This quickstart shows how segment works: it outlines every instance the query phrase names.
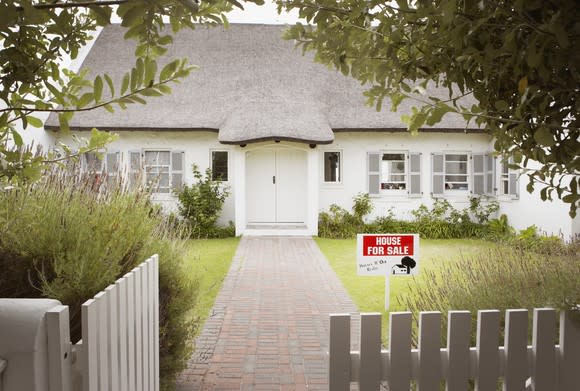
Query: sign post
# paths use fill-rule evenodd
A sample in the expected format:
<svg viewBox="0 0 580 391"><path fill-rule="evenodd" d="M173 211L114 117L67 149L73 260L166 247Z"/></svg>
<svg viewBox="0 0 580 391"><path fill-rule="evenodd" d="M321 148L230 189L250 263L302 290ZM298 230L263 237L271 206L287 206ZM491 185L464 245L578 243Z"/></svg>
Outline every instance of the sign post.
<svg viewBox="0 0 580 391"><path fill-rule="evenodd" d="M357 274L364 276L385 275L385 310L389 310L390 300L390 276L418 275L419 270L418 266L419 256L419 234L357 234Z"/></svg>

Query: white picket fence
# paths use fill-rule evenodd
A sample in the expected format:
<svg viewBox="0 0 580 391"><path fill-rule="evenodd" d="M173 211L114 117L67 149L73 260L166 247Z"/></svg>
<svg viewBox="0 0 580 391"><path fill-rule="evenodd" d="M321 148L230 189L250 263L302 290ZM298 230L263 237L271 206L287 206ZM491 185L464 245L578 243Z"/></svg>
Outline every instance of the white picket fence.
<svg viewBox="0 0 580 391"><path fill-rule="evenodd" d="M532 345L528 345L528 310L506 310L504 346L500 346L500 312L495 310L478 311L476 345L470 348L471 334L471 314L467 311L449 311L448 316L447 346L441 349L441 312L421 312L419 318L418 349L411 349L412 327L412 317L410 312L390 313L389 350L381 350L381 315L377 313L360 314L360 351L351 351L350 331L351 319L350 314L333 314L330 318L329 385L332 391L350 390L350 382L357 382L361 391L379 390L381 381L387 381L389 391L409 391L413 382L420 391L432 390L439 391L441 382L445 381L447 391L468 391L470 379L474 382L476 391L496 391L501 380L504 391L580 391L580 327L564 312L560 313L559 344L556 344L556 311L552 309L533 309Z"/></svg>
<svg viewBox="0 0 580 391"><path fill-rule="evenodd" d="M69 328L69 314L67 306L58 306L47 312L47 325L49 349L49 390L67 391L81 389L85 391L159 391L159 313L158 256L154 255L91 299L82 304L82 341L71 347Z"/></svg>

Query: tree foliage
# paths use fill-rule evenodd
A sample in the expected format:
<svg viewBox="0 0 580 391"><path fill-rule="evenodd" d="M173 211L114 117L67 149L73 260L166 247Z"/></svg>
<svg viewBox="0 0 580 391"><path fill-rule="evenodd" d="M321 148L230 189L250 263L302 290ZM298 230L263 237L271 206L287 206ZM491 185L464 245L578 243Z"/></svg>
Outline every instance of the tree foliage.
<svg viewBox="0 0 580 391"><path fill-rule="evenodd" d="M228 23L224 13L241 4L234 0L112 0L102 1L9 0L0 3L0 181L24 181L36 178L47 163L56 162L77 155L65 147L62 155L40 155L24 146L20 129L43 126L38 113L57 112L61 130L67 132L68 124L75 112L103 108L110 112L135 104L145 104L148 97L162 96L171 92L170 84L178 82L194 69L185 59L174 59L159 70L156 60L165 53L172 42L172 34L184 28L194 28L197 23L210 24ZM114 13L122 20L122 26L126 28L125 39L136 39L135 64L125 75L120 86L116 86L108 74L100 74L89 80L87 70L76 73L60 66L69 58L76 59L80 49L88 43L97 29L109 24ZM80 153L96 149L113 139L111 135L93 130L91 139L79 148ZM165 21L169 21L170 29L166 27Z"/></svg>
<svg viewBox="0 0 580 391"><path fill-rule="evenodd" d="M316 51L316 61L330 65L366 84L368 101L380 110L384 99L390 97L393 111L405 99L418 100L417 108L405 119L410 130L415 131L425 125L434 125L450 112L460 114L468 121L487 130L495 138L495 149L504 159L513 158L514 168L522 168L529 178L528 192L540 185L542 200L557 197L570 204L570 213L573 217L580 202L578 175L580 171L580 8L575 0L549 1L536 0L492 1L458 0L419 1L401 0L390 2L371 0L291 0L279 3L279 9L296 10L310 25L297 24L288 30L287 38L296 40L303 49ZM432 85L448 88L450 98L445 100L429 95L425 90ZM477 104L465 104L461 97L472 94ZM540 162L541 168L528 168L528 160Z"/></svg>

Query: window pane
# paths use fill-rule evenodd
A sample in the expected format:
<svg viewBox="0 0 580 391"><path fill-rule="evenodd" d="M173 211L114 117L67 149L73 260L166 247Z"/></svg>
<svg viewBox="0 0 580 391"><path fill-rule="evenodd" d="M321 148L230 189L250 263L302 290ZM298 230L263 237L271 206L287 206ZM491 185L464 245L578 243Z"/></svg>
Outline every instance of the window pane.
<svg viewBox="0 0 580 391"><path fill-rule="evenodd" d="M169 166L170 160L170 152L168 151L146 151L145 154L145 165L165 165Z"/></svg>
<svg viewBox="0 0 580 391"><path fill-rule="evenodd" d="M341 178L340 177L340 152L324 152L324 182L340 182Z"/></svg>
<svg viewBox="0 0 580 391"><path fill-rule="evenodd" d="M382 176L381 189L383 190L406 190L406 178L405 153L386 153L382 155L381 176Z"/></svg>
<svg viewBox="0 0 580 391"><path fill-rule="evenodd" d="M228 151L212 151L212 180L217 181L228 181Z"/></svg>
<svg viewBox="0 0 580 391"><path fill-rule="evenodd" d="M467 182L467 176L461 175L446 175L445 178L446 182Z"/></svg>
<svg viewBox="0 0 580 391"><path fill-rule="evenodd" d="M404 161L405 154L383 154L383 156L382 160L395 160Z"/></svg>
<svg viewBox="0 0 580 391"><path fill-rule="evenodd" d="M467 162L467 155L465 154L446 154L445 156L445 160L448 161L462 161Z"/></svg>
<svg viewBox="0 0 580 391"><path fill-rule="evenodd" d="M395 161L390 163L392 164L390 165L391 169L391 173L404 173L405 171L405 165L403 161Z"/></svg>
<svg viewBox="0 0 580 391"><path fill-rule="evenodd" d="M467 174L467 163L459 162L446 162L446 173L449 174Z"/></svg>

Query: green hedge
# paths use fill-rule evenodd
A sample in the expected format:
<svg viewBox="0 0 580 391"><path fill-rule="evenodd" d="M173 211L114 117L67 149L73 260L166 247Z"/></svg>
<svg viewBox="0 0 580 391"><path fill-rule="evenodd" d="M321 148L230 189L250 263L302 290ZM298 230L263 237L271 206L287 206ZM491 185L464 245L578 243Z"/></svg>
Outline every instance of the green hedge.
<svg viewBox="0 0 580 391"><path fill-rule="evenodd" d="M160 256L160 356L161 382L164 389L172 389L175 375L184 368L192 350L191 340L196 327L187 316L197 296L197 283L182 272L184 245L177 228L168 225L158 209L152 206L147 193L132 191L124 191L119 185L106 188L93 177L81 179L68 176L61 172L53 172L40 181L27 187L0 192L0 270L0 297L51 297L71 306L71 337L75 343L80 337L81 324L80 305L154 253Z"/></svg>

